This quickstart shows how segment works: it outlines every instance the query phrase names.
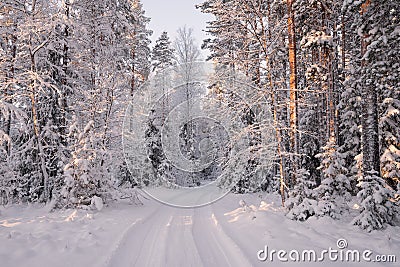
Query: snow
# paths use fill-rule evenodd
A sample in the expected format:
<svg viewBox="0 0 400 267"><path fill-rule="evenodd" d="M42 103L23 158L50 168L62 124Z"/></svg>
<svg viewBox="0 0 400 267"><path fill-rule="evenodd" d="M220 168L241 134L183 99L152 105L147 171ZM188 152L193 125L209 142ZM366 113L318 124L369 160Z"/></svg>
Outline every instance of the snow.
<svg viewBox="0 0 400 267"><path fill-rule="evenodd" d="M92 208L93 206L96 210L100 211L102 210L104 205L102 199L100 197L94 196L91 201Z"/></svg>
<svg viewBox="0 0 400 267"><path fill-rule="evenodd" d="M67 210L57 210L49 213L46 207L28 206L13 206L6 208L0 207L0 266L5 267L32 266L86 266L221 266L272 266L270 262L258 261L257 253L266 247L270 249L299 250L311 249L320 250L331 247L336 248L336 241L341 238L346 239L349 249L370 250L375 254L396 254L400 249L400 232L398 227L389 227L385 230L368 233L350 224L351 216L340 221L325 217L318 219L314 217L302 223L285 218L285 209L280 206L280 195L238 195L230 194L211 205L194 209L167 206L153 200L143 200L144 206L131 205L125 202L110 204L99 211ZM320 266L320 263L293 263L274 261L273 266ZM358 263L334 262L327 260L323 266L365 266L365 262ZM397 266L389 263L371 263L370 266ZM93 199L95 205L103 204L99 200Z"/></svg>

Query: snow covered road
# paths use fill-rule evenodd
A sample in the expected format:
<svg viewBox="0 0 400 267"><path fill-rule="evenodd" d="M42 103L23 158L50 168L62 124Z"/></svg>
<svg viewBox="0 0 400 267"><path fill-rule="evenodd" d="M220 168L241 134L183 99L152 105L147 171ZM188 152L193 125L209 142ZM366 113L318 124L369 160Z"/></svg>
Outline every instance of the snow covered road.
<svg viewBox="0 0 400 267"><path fill-rule="evenodd" d="M136 221L128 230L122 238L118 246L111 256L106 265L111 267L116 266L239 266L251 266L251 264L231 238L224 233L216 218L210 206L196 209L180 209L162 205L158 205L155 210L147 219Z"/></svg>
<svg viewBox="0 0 400 267"><path fill-rule="evenodd" d="M236 244L229 236L225 234L216 217L213 210L214 205L210 205L200 208L178 208L156 203L154 210L147 218L137 221L131 225L122 238L119 244L107 262L106 266L195 266L250 266L252 265ZM188 197L186 193L172 195L175 201L184 201ZM200 194L195 196L198 202L206 202L210 196L207 194Z"/></svg>
<svg viewBox="0 0 400 267"><path fill-rule="evenodd" d="M288 220L279 204L279 196L266 195L261 198L255 195L230 195L211 205L195 209L186 209L167 206L152 200L145 200L143 206L137 206L120 203L110 205L100 212L76 210L57 211L49 213L43 208L18 206L0 209L0 267L47 266L105 267L156 266L273 266L321 266L322 262L280 262L275 257L274 262L257 260L257 252L268 245L269 249L301 250L308 249L321 250L336 246L336 241L340 238L346 238L350 249L369 249L376 254L396 254L400 249L400 232L398 227L390 227L384 231L379 231L368 234L351 225L347 221L319 220L313 219L305 223L301 223ZM326 259L322 266L397 266L396 263L334 262ZM238 205L242 198L248 204L243 206Z"/></svg>

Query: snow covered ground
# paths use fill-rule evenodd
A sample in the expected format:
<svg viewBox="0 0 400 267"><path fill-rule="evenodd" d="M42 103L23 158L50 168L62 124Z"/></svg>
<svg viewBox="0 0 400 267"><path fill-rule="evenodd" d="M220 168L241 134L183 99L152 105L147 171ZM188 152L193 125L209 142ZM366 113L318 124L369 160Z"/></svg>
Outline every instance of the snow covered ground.
<svg viewBox="0 0 400 267"><path fill-rule="evenodd" d="M285 217L277 195L229 195L211 205L195 209L186 209L169 207L152 200L144 200L144 206L138 206L121 203L108 205L100 212L77 210L69 210L50 212L45 208L30 206L0 207L0 267L37 266L98 266L102 267L117 266L297 266L399 266L395 263L366 262L361 259L361 263L338 261L331 261L326 253L324 262L293 262L288 255L281 255L283 259L287 258L289 262L280 261L275 252L273 260L260 261L257 256L266 257L263 251L267 245L269 254L273 250L283 250L295 257L293 250L298 250L301 256L304 250L315 250L319 258L322 250L336 250L344 252L348 250L358 250L362 253L366 250L370 250L372 254L368 255L373 261L378 254L387 255L395 255L400 262L400 227L390 227L385 230L366 233L349 224L350 220L335 221L328 219L311 219L304 223L292 221ZM338 239L346 239L347 248L338 249L337 243Z"/></svg>

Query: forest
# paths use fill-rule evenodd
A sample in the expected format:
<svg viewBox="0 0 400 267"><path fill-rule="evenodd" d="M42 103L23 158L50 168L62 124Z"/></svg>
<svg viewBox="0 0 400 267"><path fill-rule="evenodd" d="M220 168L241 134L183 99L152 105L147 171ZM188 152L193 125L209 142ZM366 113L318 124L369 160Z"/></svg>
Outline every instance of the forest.
<svg viewBox="0 0 400 267"><path fill-rule="evenodd" d="M224 177L219 185L236 194L244 194L262 191L278 193L290 219L304 221L312 217L328 217L338 219L349 210L347 203L353 199L357 201L357 214L351 223L369 231L396 224L400 197L400 12L398 0L207 0L196 6L197 11L212 15L214 19L207 23L208 40L199 40L202 49L209 51L206 61L216 69L212 82L205 89L209 111L236 122L232 127L236 129L226 145L230 152L235 151L232 144L240 142L243 153L220 154L221 160L190 179L194 186L220 173ZM57 209L89 206L96 197L108 204L127 194L133 188L156 187L178 176L178 168L172 166L163 148L162 124L156 116L164 116L162 111L152 110L137 130L142 129L142 139L136 142L145 146L142 168L149 179L141 179L129 168L123 148L124 123L128 105L137 109L165 102L146 102L147 96L136 98L148 81L168 77L163 70L185 66L179 70L185 74L201 57L190 28L182 27L178 31L176 40L170 40L167 32L163 33L152 47L150 39L149 19L140 0L1 0L0 9L0 205L24 203L51 203ZM185 140L181 148L189 157L198 158L192 148L199 137L191 124L185 124L179 138ZM232 93L232 78L247 85ZM199 130L212 124L210 120L200 122ZM224 141L223 130L217 130L213 128ZM237 142L243 136L247 137L245 141Z"/></svg>

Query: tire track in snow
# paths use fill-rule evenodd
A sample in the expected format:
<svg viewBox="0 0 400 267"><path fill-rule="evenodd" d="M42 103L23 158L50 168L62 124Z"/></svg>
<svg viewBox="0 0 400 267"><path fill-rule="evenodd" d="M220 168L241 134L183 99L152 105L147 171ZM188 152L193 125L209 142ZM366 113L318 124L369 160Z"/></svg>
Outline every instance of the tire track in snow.
<svg viewBox="0 0 400 267"><path fill-rule="evenodd" d="M255 234L250 232L245 238L241 238L241 235L237 235L237 231L240 229L234 229L235 227L229 223L225 217L224 213L222 208L219 212L215 211L216 206L212 205L210 207L212 213L220 228L225 234L236 246L240 250L243 257L247 259L249 263L247 266L265 266L265 262L258 261L257 255L257 251L264 246L257 246L257 243L259 243L259 236L252 236Z"/></svg>
<svg viewBox="0 0 400 267"><path fill-rule="evenodd" d="M105 266L113 267L122 266L134 266L135 263L140 255L140 250L142 249L142 245L148 236L150 231L152 230L152 222L159 221L160 214L163 207L161 204L158 204L155 210L146 217L137 219L126 229L124 233L120 238L104 265Z"/></svg>
<svg viewBox="0 0 400 267"><path fill-rule="evenodd" d="M204 266L236 266L241 267L252 266L242 251L237 245L224 231L213 213L211 208L209 206L201 208L195 210L195 221L193 229L193 236L202 259Z"/></svg>
<svg viewBox="0 0 400 267"><path fill-rule="evenodd" d="M126 242L126 238L128 235L128 234L137 223L143 219L141 218L137 219L124 231L124 232L120 238L119 238L110 255L107 259L103 265L106 266L111 266L110 263L114 257L116 257L117 252L118 252L125 243Z"/></svg>
<svg viewBox="0 0 400 267"><path fill-rule="evenodd" d="M113 251L105 266L115 267L124 266L205 266L209 267L234 266L246 267L252 265L244 253L231 237L227 235L213 211L212 205L195 209L184 209L171 207L157 203L156 209L145 218L138 219L129 226Z"/></svg>
<svg viewBox="0 0 400 267"><path fill-rule="evenodd" d="M169 227L171 229L168 233L166 252L166 261L164 266L203 266L202 259L198 252L192 233L193 225L193 216L194 212L193 209L185 209L173 208L174 214L173 219Z"/></svg>
<svg viewBox="0 0 400 267"><path fill-rule="evenodd" d="M147 223L146 228L146 233L143 239L140 232L143 230L141 229L137 229L135 236L137 240L135 243L136 247L130 248L131 253L135 253L135 260L128 266L162 266L165 261L165 248L167 245L167 238L169 229L167 226L170 220L169 215L168 217L169 212L164 211L165 206L162 206L161 209L152 220Z"/></svg>

